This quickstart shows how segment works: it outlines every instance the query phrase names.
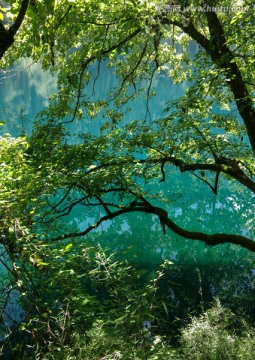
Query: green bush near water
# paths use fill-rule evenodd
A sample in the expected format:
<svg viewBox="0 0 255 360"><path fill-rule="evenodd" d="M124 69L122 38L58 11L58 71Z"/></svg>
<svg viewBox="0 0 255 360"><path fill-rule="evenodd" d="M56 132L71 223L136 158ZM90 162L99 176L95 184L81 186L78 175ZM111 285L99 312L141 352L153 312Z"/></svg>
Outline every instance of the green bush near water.
<svg viewBox="0 0 255 360"><path fill-rule="evenodd" d="M99 248L82 248L81 252L61 251L62 258L54 251L54 256L51 260L51 267L44 269L41 276L34 274L34 280L37 285L40 297L45 299L44 304L40 304L43 314L35 314L30 320L22 324L14 337L8 336L2 350L3 359L43 359L48 360L61 359L100 360L135 359L139 360L174 359L202 360L219 359L255 359L255 340L254 331L248 322L225 307L216 299L210 308L203 311L203 304L200 304L200 314L190 317L187 312L181 320L174 319L174 312L172 294L170 290L171 282L166 282L174 264L167 261L149 277L145 270L134 266L125 261L116 260L113 254L109 256ZM14 335L16 329L12 329Z"/></svg>
<svg viewBox="0 0 255 360"><path fill-rule="evenodd" d="M192 318L190 323L186 328L182 330L180 341L181 348L184 355L183 359L196 360L204 360L208 359L213 360L222 359L226 360L249 359L251 360L255 358L255 341L254 332L244 320L239 318L228 309L223 307L218 300L216 300L214 306L200 316Z"/></svg>
<svg viewBox="0 0 255 360"><path fill-rule="evenodd" d="M255 356L255 343L254 330L250 328L244 322L241 330L233 328L233 321L237 320L235 316L229 310L222 307L220 303L216 301L214 306L199 317L194 317L186 328L181 330L179 345L174 347L164 342L163 338L159 336L155 336L147 348L145 343L139 345L135 342L130 341L113 329L109 333L103 329L106 324L102 322L96 322L93 326L89 333L89 340L78 332L73 334L70 344L62 349L55 348L54 351L45 355L44 359L93 359L97 360L134 359L141 360L146 359L151 360L162 359L208 360L252 360Z"/></svg>

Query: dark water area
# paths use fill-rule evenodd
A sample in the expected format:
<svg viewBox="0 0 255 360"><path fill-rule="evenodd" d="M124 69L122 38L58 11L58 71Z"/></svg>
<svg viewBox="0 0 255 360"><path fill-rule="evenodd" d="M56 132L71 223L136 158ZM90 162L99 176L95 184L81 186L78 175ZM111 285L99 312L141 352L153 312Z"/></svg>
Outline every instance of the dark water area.
<svg viewBox="0 0 255 360"><path fill-rule="evenodd" d="M195 308L199 309L212 301L214 297L219 297L223 302L240 311L254 313L254 284L255 266L254 255L243 249L232 245L223 245L215 247L209 247L198 241L186 240L176 235L169 230L164 234L156 216L135 213L123 216L115 220L105 222L85 239L88 245L97 245L116 253L117 258L128 260L145 271L142 280L148 282L166 259L172 262L171 269L162 284L161 291L168 288L168 294L172 292L173 316L181 316L181 309L185 308L188 312ZM165 183L154 182L150 185L152 193L162 192L167 199L172 201L168 211L173 220L183 228L211 233L221 232L238 233L249 236L255 235L251 224L254 219L255 203L249 192L243 189L237 191L234 183L220 180L220 190L217 196L203 183L190 174L181 174L175 169L169 167L169 175ZM0 77L0 122L5 123L0 129L1 136L8 132L12 137L31 133L32 125L38 112L47 106L50 96L56 89L56 79L47 73L43 73L39 65L34 64L28 59ZM124 122L146 117L149 121L160 116L164 109L166 102L180 96L185 90L185 85L173 85L171 80L161 73L154 81L153 88L158 93L149 103L150 115L146 114L146 106L144 98L139 97L133 102L131 111L125 115ZM83 208L78 206L70 213L68 221L71 227L75 227L82 231L89 225L94 223L101 210L92 207L85 213ZM102 66L100 75L94 87L95 100L105 97L107 91L116 85L116 80L107 66ZM101 123L105 120L100 117L92 121L88 118L73 123L70 129L73 135L88 131L99 135ZM76 243L80 243L84 240L80 239ZM88 88L88 93L92 90Z"/></svg>

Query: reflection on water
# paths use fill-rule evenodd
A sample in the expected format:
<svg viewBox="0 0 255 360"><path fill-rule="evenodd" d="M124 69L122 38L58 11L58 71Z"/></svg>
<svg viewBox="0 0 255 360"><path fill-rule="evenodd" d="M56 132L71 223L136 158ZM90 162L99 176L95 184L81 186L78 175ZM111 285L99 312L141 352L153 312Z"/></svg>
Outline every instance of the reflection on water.
<svg viewBox="0 0 255 360"><path fill-rule="evenodd" d="M24 59L17 64L9 71L0 73L0 122L4 122L5 124L1 129L2 134L7 132L14 136L18 136L22 134L22 129L24 125L25 133L30 133L33 122L38 112L47 106L49 97L56 89L56 79L48 74L50 73L43 72L39 64L34 64L30 59Z"/></svg>

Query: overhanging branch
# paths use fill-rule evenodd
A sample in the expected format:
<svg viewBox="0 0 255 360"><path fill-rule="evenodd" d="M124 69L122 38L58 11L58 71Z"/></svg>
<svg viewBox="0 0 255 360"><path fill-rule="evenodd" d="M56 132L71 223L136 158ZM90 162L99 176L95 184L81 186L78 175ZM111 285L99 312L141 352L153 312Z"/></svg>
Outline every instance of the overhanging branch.
<svg viewBox="0 0 255 360"><path fill-rule="evenodd" d="M162 156L162 157L151 159L152 158L144 159L137 159L131 160L115 161L107 163L104 163L94 167L86 172L85 175L87 175L94 172L112 167L127 165L146 164L161 164L161 169L162 177L161 182L165 180L165 172L164 167L167 162L179 168L181 172L207 171L214 172L217 174L224 173L230 176L250 190L255 194L255 183L240 167L238 163L235 159L228 159L224 157L218 157L215 163L187 163L181 159L174 156ZM216 178L215 185L213 191L217 191L218 185L218 178Z"/></svg>
<svg viewBox="0 0 255 360"><path fill-rule="evenodd" d="M63 235L52 239L52 241L58 241L63 240L68 238L79 237L85 236L93 230L99 227L104 221L111 220L115 218L124 214L138 212L153 214L157 215L159 219L161 224L163 224L175 233L184 238L201 241L210 246L214 246L227 243L234 244L242 247L252 252L255 252L255 242L251 239L245 236L233 234L222 233L212 234L208 234L201 232L193 231L189 231L182 228L169 218L167 211L159 207L155 207L147 202L143 205L139 205L135 206L133 204L127 207L124 207L116 211L110 213L100 218L97 222L90 226L85 230L81 232L77 232Z"/></svg>

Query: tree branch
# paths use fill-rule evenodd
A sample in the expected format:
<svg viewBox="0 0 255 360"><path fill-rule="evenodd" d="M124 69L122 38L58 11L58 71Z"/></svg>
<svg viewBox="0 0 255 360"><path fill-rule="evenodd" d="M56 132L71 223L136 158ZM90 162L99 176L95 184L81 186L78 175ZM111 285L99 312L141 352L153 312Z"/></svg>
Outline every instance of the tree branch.
<svg viewBox="0 0 255 360"><path fill-rule="evenodd" d="M13 24L13 25L10 26L9 31L10 35L14 37L18 31L24 20L29 3L29 0L23 0L21 4L21 6L17 17Z"/></svg>
<svg viewBox="0 0 255 360"><path fill-rule="evenodd" d="M220 68L224 68L225 71L229 80L228 83L231 90L234 96L238 110L244 122L253 152L255 153L255 110L252 104L253 102L239 68L235 61L235 55L227 46L224 31L216 13L211 11L212 12L206 12L207 21L211 37L211 45L209 53L213 60Z"/></svg>
<svg viewBox="0 0 255 360"><path fill-rule="evenodd" d="M85 230L81 232L72 233L63 235L52 239L54 241L58 241L63 240L68 238L85 236L90 232L100 226L104 221L111 220L121 215L133 212L139 212L153 214L157 215L160 219L160 223L165 225L172 231L182 237L193 240L197 240L201 241L210 246L215 246L220 244L229 243L237 245L242 247L252 252L255 252L255 242L251 239L247 237L241 235L221 233L213 234L207 234L202 232L198 232L190 231L184 229L179 226L168 217L167 211L159 207L156 207L150 204L146 200L146 204L142 205L138 204L137 206L133 204L128 207L125 207L121 209L106 215L100 218L97 222L90 226Z"/></svg>
<svg viewBox="0 0 255 360"><path fill-rule="evenodd" d="M165 181L164 172L164 166L166 162L168 162L179 168L181 172L185 172L189 171L192 172L201 170L202 171L209 171L219 173L224 173L230 176L250 190L255 194L255 182L250 178L246 174L240 167L235 159L229 159L222 157L217 158L216 163L187 163L181 159L179 159L174 156L166 156L152 159L137 159L131 160L115 161L108 163L101 164L87 171L85 174L86 175L99 170L110 167L137 164L161 164L161 169L162 177L161 181ZM216 189L218 185L218 180L215 183Z"/></svg>
<svg viewBox="0 0 255 360"><path fill-rule="evenodd" d="M84 73L89 64L91 64L94 60L99 58L121 47L137 35L141 30L141 28L137 28L134 32L130 34L119 42L104 50L100 51L98 55L93 55L88 58L82 63L82 67L81 72L79 78L78 91L77 98L73 113L71 120L62 122L64 124L73 122L76 116L80 103L80 99L82 95L82 90L83 84L84 78L83 80Z"/></svg>
<svg viewBox="0 0 255 360"><path fill-rule="evenodd" d="M194 24L189 19L187 23L181 23L180 21L172 20L165 16L159 16L160 20L162 24L174 25L180 28L201 46L207 53L218 67L218 68L223 69L228 79L228 84L232 92L239 112L245 125L253 153L255 154L255 110L252 104L253 104L252 98L247 88L239 68L235 60L235 55L227 46L224 31L216 13L212 11L209 11L205 13L207 17L208 26L210 34L210 39L207 38L195 28Z"/></svg>
<svg viewBox="0 0 255 360"><path fill-rule="evenodd" d="M29 0L23 0L17 17L13 24L12 24L8 30L5 27L1 21L0 24L0 59L3 59L2 58L5 53L14 42L14 37L18 31L22 24L26 14L27 9L29 4Z"/></svg>

